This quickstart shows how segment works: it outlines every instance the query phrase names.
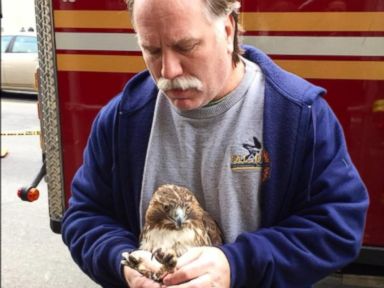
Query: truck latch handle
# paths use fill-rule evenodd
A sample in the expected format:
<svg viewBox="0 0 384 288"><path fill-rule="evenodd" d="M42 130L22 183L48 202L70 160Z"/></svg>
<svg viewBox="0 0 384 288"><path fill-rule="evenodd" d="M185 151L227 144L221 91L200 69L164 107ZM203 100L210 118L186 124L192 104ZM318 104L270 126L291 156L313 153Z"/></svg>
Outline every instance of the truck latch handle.
<svg viewBox="0 0 384 288"><path fill-rule="evenodd" d="M18 189L17 194L20 199L24 201L32 202L37 200L39 197L40 193L37 187L39 184L41 180L46 174L46 171L45 160L39 172L29 187L22 187Z"/></svg>

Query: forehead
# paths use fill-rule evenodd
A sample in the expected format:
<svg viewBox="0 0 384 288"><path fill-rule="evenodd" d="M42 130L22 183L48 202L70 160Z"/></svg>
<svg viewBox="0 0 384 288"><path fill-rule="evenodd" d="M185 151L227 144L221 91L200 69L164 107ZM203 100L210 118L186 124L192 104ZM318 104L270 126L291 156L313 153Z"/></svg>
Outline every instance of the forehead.
<svg viewBox="0 0 384 288"><path fill-rule="evenodd" d="M203 0L136 0L133 12L133 17L135 28L140 40L148 40L161 37L180 38L192 37L207 30L211 26L208 20L206 9Z"/></svg>

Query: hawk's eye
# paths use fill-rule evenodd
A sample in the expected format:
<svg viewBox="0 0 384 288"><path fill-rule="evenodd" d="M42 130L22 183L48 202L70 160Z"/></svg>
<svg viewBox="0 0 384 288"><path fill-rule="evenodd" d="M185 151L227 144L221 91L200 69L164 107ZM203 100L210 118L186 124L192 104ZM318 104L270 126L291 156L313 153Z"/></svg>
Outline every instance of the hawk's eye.
<svg viewBox="0 0 384 288"><path fill-rule="evenodd" d="M164 205L163 208L165 212L169 212L170 210L170 206L168 205Z"/></svg>

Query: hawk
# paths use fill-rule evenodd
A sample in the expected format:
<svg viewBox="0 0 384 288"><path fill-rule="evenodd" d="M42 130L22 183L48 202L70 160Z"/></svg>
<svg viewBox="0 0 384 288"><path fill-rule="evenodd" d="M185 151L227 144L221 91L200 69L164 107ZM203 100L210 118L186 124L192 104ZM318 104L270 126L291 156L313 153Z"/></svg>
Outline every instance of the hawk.
<svg viewBox="0 0 384 288"><path fill-rule="evenodd" d="M153 194L146 212L145 219L145 223L140 238L139 250L145 250L151 252L153 256L162 266L156 271L152 271L144 266L142 259L135 257L129 253L123 253L123 257L122 264L135 269L147 277L160 282L163 277L168 273L172 272L176 266L178 257L182 255L191 247L206 246L216 246L223 243L222 234L217 224L214 220L201 206L192 192L186 188L175 185L167 184L159 187Z"/></svg>

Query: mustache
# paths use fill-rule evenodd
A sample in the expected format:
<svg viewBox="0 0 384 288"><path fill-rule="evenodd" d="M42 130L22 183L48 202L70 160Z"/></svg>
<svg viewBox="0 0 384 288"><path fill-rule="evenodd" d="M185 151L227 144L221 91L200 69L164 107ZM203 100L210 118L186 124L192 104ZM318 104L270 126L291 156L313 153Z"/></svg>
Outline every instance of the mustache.
<svg viewBox="0 0 384 288"><path fill-rule="evenodd" d="M180 76L171 80L162 77L161 76L157 82L157 86L160 90L165 91L175 89L187 90L188 89L195 89L201 91L203 87L203 83L197 78L193 76Z"/></svg>

